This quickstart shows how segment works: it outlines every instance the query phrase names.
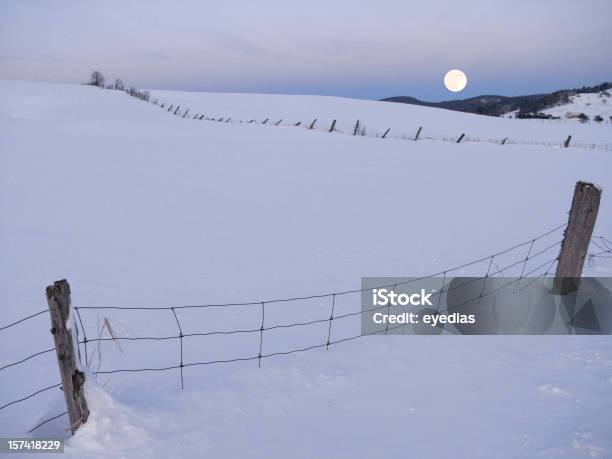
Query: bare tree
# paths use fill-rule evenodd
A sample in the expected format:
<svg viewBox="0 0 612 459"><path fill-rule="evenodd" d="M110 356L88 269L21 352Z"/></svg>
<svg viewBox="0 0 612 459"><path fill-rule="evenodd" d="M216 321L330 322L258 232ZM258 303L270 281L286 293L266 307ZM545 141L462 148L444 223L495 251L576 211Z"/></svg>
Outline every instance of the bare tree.
<svg viewBox="0 0 612 459"><path fill-rule="evenodd" d="M124 84L121 78L117 78L115 79L114 88L116 90L124 90L125 88Z"/></svg>
<svg viewBox="0 0 612 459"><path fill-rule="evenodd" d="M99 71L95 70L97 71L93 71L91 75L89 84L93 86L104 88L105 82L105 78L103 74Z"/></svg>

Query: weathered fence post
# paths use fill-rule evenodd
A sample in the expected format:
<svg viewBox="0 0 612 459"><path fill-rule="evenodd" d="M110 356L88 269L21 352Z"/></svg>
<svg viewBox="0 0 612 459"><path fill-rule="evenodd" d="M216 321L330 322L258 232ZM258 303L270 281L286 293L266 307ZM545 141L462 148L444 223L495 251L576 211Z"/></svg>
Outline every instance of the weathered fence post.
<svg viewBox="0 0 612 459"><path fill-rule="evenodd" d="M422 130L422 126L421 125L418 129L418 130L414 139L414 141L418 141L420 134Z"/></svg>
<svg viewBox="0 0 612 459"><path fill-rule="evenodd" d="M355 126L354 125L354 130L353 134L354 136L357 135L359 128L360 122L361 121L357 120Z"/></svg>
<svg viewBox="0 0 612 459"><path fill-rule="evenodd" d="M275 126L278 126L282 121L282 119L279 119L275 124Z"/></svg>
<svg viewBox="0 0 612 459"><path fill-rule="evenodd" d="M316 118L315 118L310 125L308 129L310 130L314 129L315 124L317 120Z"/></svg>
<svg viewBox="0 0 612 459"><path fill-rule="evenodd" d="M178 105L175 110L174 113L174 115L177 115L179 111L180 107L180 105Z"/></svg>
<svg viewBox="0 0 612 459"><path fill-rule="evenodd" d="M302 121L299 121L294 125L295 127L300 126L301 122Z"/></svg>
<svg viewBox="0 0 612 459"><path fill-rule="evenodd" d="M334 119L329 130L330 134L331 133L335 130L336 120Z"/></svg>
<svg viewBox="0 0 612 459"><path fill-rule="evenodd" d="M570 134L565 141L564 143L564 147L567 148L569 147L572 136Z"/></svg>
<svg viewBox="0 0 612 459"><path fill-rule="evenodd" d="M71 314L70 310L71 306L70 289L69 283L64 279L46 287L46 296L49 307L52 327L51 332L53 336L61 378L63 391L69 416L70 429L73 434L79 427L87 421L89 414L84 392L85 374L78 369L73 341L69 322Z"/></svg>
<svg viewBox="0 0 612 459"><path fill-rule="evenodd" d="M384 133L382 136L383 139L386 138L387 134L390 132L390 128L388 128Z"/></svg>
<svg viewBox="0 0 612 459"><path fill-rule="evenodd" d="M553 284L553 291L558 294L563 295L570 293L578 289L583 266L595 224L599 207L602 189L591 183L580 181L576 183L567 226L565 230L555 277Z"/></svg>
<svg viewBox="0 0 612 459"><path fill-rule="evenodd" d="M508 139L508 137L505 137L503 140L502 138L501 145L505 145L505 144Z"/></svg>
<svg viewBox="0 0 612 459"><path fill-rule="evenodd" d="M465 133L462 133L456 142L456 143L460 143L463 139L465 137Z"/></svg>
<svg viewBox="0 0 612 459"><path fill-rule="evenodd" d="M266 118L262 123L262 125L266 124L269 120L269 118Z"/></svg>

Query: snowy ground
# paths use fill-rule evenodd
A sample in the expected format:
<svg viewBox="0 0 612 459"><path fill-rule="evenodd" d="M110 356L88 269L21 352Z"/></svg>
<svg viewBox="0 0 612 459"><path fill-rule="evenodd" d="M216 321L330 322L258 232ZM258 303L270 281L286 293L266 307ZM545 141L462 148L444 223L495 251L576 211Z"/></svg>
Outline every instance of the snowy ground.
<svg viewBox="0 0 612 459"><path fill-rule="evenodd" d="M595 181L605 189L595 234L612 235L611 205L606 192L612 188L612 157L609 150L528 145L537 142L557 142L568 136L567 125L484 117L408 105L322 97L207 94L155 91L152 97L218 118L286 120L279 126L187 120L121 93L80 86L0 81L0 248L0 284L1 326L44 307L43 287L63 276L70 281L75 306L162 306L259 300L358 288L361 276L420 275L439 271L520 243L564 222L576 179ZM610 457L612 453L612 340L608 337L395 337L367 337L332 347L265 359L259 369L256 361L185 368L185 390L181 392L178 370L102 376L87 389L93 415L67 446L68 457L245 457ZM59 381L53 354L46 354L0 372L0 405ZM102 347L102 369L175 365L179 356L176 342L121 342L123 353L108 341ZM175 334L177 326L168 312L82 311L88 335L95 335L97 315L107 317L121 336ZM22 435L40 421L63 411L63 393L55 389L0 411L1 435ZM52 345L46 314L0 333L0 366ZM179 316L188 332L259 326L259 312L248 308L180 311ZM256 354L257 339L232 337L198 337L185 342L186 361ZM329 315L328 299L272 305L265 315L274 324ZM264 352L275 352L320 342L327 324L305 330L272 332L264 338ZM373 135L390 127L397 138L356 137L283 125L315 118L326 127L334 118L345 133L358 118ZM454 143L426 139L416 142L400 139L422 125L427 136L444 139L462 132L487 140L511 136L518 144ZM574 140L585 144L612 145L609 125L571 125ZM36 435L65 435L65 416L38 429ZM612 263L604 259L587 268L587 274L611 275ZM359 331L358 319L333 329L336 339ZM337 303L340 311L359 310L358 297L345 297ZM482 274L483 266L473 266L463 274Z"/></svg>

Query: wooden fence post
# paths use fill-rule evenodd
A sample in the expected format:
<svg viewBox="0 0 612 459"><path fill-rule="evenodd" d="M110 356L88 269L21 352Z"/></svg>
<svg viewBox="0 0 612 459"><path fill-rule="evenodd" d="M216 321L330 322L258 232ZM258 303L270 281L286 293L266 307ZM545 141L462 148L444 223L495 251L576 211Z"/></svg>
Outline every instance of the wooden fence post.
<svg viewBox="0 0 612 459"><path fill-rule="evenodd" d="M567 148L569 147L572 136L570 134L565 141L564 143L564 147Z"/></svg>
<svg viewBox="0 0 612 459"><path fill-rule="evenodd" d="M330 134L331 133L335 130L336 120L334 119L329 130Z"/></svg>
<svg viewBox="0 0 612 459"><path fill-rule="evenodd" d="M70 326L70 312L71 304L69 283L64 279L46 287L46 296L49 308L52 328L51 332L53 336L61 378L63 391L69 416L70 429L72 434L83 424L87 421L89 414L84 392L85 374L78 369Z"/></svg>
<svg viewBox="0 0 612 459"><path fill-rule="evenodd" d="M269 118L266 118L262 123L262 125L267 123L269 120Z"/></svg>
<svg viewBox="0 0 612 459"><path fill-rule="evenodd" d="M420 134L422 130L422 126L421 125L418 129L418 130L414 139L414 141L418 141Z"/></svg>
<svg viewBox="0 0 612 459"><path fill-rule="evenodd" d="M317 120L318 119L314 119L310 125L308 129L310 130L314 129L315 124Z"/></svg>
<svg viewBox="0 0 612 459"><path fill-rule="evenodd" d="M177 115L178 111L179 113L180 105L178 105L175 110L174 113L174 115Z"/></svg>
<svg viewBox="0 0 612 459"><path fill-rule="evenodd" d="M579 287L582 270L598 213L602 189L591 183L579 181L576 184L568 221L561 247L557 269L553 285L553 292L562 295L576 291Z"/></svg>
<svg viewBox="0 0 612 459"><path fill-rule="evenodd" d="M357 120L355 126L354 125L354 130L353 134L354 136L357 135L359 128L360 122L361 121Z"/></svg>
<svg viewBox="0 0 612 459"><path fill-rule="evenodd" d="M282 121L282 119L279 119L278 122L275 123L275 126L278 126Z"/></svg>
<svg viewBox="0 0 612 459"><path fill-rule="evenodd" d="M390 128L388 128L384 133L382 136L383 139L386 138L387 134L390 132Z"/></svg>
<svg viewBox="0 0 612 459"><path fill-rule="evenodd" d="M508 137L505 137L503 140L502 138L501 145L505 145L505 144L508 139Z"/></svg>
<svg viewBox="0 0 612 459"><path fill-rule="evenodd" d="M463 139L465 137L465 133L462 133L456 142L456 143L460 143Z"/></svg>
<svg viewBox="0 0 612 459"><path fill-rule="evenodd" d="M298 121L294 126L296 127L300 126L301 122L302 121Z"/></svg>

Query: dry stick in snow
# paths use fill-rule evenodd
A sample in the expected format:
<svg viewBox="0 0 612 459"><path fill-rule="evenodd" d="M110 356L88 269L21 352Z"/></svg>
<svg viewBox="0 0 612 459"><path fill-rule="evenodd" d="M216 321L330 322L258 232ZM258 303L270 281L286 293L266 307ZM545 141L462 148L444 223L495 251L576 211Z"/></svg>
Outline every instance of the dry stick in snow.
<svg viewBox="0 0 612 459"><path fill-rule="evenodd" d="M414 139L414 141L418 141L420 135L422 130L422 126L420 126L417 131L416 135Z"/></svg>
<svg viewBox="0 0 612 459"><path fill-rule="evenodd" d="M254 122L256 120L252 119L249 121L249 124Z"/></svg>
<svg viewBox="0 0 612 459"><path fill-rule="evenodd" d="M266 118L262 123L262 125L267 123L269 119L270 118Z"/></svg>
<svg viewBox="0 0 612 459"><path fill-rule="evenodd" d="M230 118L226 118L228 119L224 122L227 123L232 119Z"/></svg>
<svg viewBox="0 0 612 459"><path fill-rule="evenodd" d="M501 142L501 145L505 145L505 144L508 139L508 137L504 138Z"/></svg>
<svg viewBox="0 0 612 459"><path fill-rule="evenodd" d="M180 105L178 105L175 110L174 113L174 115L177 115L178 111L179 113Z"/></svg>
<svg viewBox="0 0 612 459"><path fill-rule="evenodd" d="M310 130L314 129L315 124L317 120L316 117L312 122L309 127L309 131Z"/></svg>
<svg viewBox="0 0 612 459"><path fill-rule="evenodd" d="M193 119L196 119L198 116L197 112L193 117Z"/></svg>
<svg viewBox="0 0 612 459"><path fill-rule="evenodd" d="M223 117L220 118L216 121L221 122L223 121Z"/></svg>
<svg viewBox="0 0 612 459"><path fill-rule="evenodd" d="M275 123L275 126L278 126L282 121L282 119L279 119L279 121Z"/></svg>
<svg viewBox="0 0 612 459"><path fill-rule="evenodd" d="M173 104L171 104L167 111L170 112L172 110L173 106Z"/></svg>
<svg viewBox="0 0 612 459"><path fill-rule="evenodd" d="M390 128L388 128L384 133L382 136L383 139L386 137L390 130Z"/></svg>
<svg viewBox="0 0 612 459"><path fill-rule="evenodd" d="M203 119L205 115L203 113L199 118L199 120L203 120Z"/></svg>
<svg viewBox="0 0 612 459"><path fill-rule="evenodd" d="M354 131L353 134L354 136L357 135L358 130L359 128L360 122L361 121L357 120L354 127Z"/></svg>
<svg viewBox="0 0 612 459"><path fill-rule="evenodd" d="M183 115L183 118L186 118L188 116L189 110L188 108Z"/></svg>
<svg viewBox="0 0 612 459"><path fill-rule="evenodd" d="M565 141L564 143L564 147L567 148L569 147L572 136L570 134Z"/></svg>
<svg viewBox="0 0 612 459"><path fill-rule="evenodd" d="M302 121L299 121L294 125L295 127L300 126L301 122Z"/></svg>
<svg viewBox="0 0 612 459"><path fill-rule="evenodd" d="M456 142L456 143L460 143L463 139L465 137L465 133L462 133Z"/></svg>
<svg viewBox="0 0 612 459"><path fill-rule="evenodd" d="M335 130L336 120L334 119L329 130L330 133L334 131Z"/></svg>

